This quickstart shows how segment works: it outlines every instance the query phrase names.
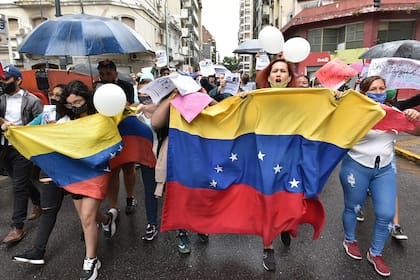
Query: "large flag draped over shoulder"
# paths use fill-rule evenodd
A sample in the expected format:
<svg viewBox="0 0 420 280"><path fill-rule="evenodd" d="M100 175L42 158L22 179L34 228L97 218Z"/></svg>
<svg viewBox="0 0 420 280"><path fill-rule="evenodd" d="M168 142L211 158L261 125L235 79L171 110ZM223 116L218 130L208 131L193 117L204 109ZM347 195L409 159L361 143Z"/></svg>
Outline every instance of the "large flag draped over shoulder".
<svg viewBox="0 0 420 280"><path fill-rule="evenodd" d="M154 168L156 164L156 157L153 151L153 133L151 128L137 118L137 116L129 114L124 116L118 126L118 129L123 140L124 147L119 155L111 160L110 164L112 169L126 163L140 163L151 168Z"/></svg>
<svg viewBox="0 0 420 280"><path fill-rule="evenodd" d="M208 107L190 123L186 122L175 109L171 106L168 153L167 182L166 196L162 218L162 231L177 229L181 228L203 233L227 233L256 234L262 236L264 244L268 246L282 231L290 231L292 235L296 236L299 224L308 223L314 227L314 240L320 235L325 219L324 208L318 198L330 174L348 150L362 138L372 126L384 116L384 112L378 104L356 92L351 91L337 101L330 89L263 89L255 91L244 99L237 96L229 98L214 106Z"/></svg>
<svg viewBox="0 0 420 280"><path fill-rule="evenodd" d="M80 194L99 199L105 198L110 173L109 160L117 155L123 146L116 122L111 118L97 114L64 123L38 126L22 126L10 127L6 133L7 140L24 156L32 161L38 166L60 186L72 193Z"/></svg>

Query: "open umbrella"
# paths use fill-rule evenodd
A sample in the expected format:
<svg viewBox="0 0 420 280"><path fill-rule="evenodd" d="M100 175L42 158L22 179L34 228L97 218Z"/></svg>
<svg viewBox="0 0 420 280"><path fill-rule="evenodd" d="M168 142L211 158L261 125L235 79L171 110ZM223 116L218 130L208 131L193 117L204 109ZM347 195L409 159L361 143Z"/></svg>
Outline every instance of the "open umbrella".
<svg viewBox="0 0 420 280"><path fill-rule="evenodd" d="M48 56L63 56L67 55L82 56L87 56L105 54L122 54L149 51L152 50L148 43L132 29L123 23L115 19L85 14L60 16L59 17L45 21L36 27L24 40L18 48L18 52Z"/></svg>
<svg viewBox="0 0 420 280"><path fill-rule="evenodd" d="M395 57L408 58L418 60L420 60L420 41L416 40L401 40L397 41L393 41L380 44L376 45L372 47L360 56L359 58L364 59L368 59L388 57Z"/></svg>
<svg viewBox="0 0 420 280"><path fill-rule="evenodd" d="M255 54L259 52L263 52L263 48L261 47L259 42L258 39L250 39L252 40L247 40L241 43L233 52L233 53L242 54Z"/></svg>

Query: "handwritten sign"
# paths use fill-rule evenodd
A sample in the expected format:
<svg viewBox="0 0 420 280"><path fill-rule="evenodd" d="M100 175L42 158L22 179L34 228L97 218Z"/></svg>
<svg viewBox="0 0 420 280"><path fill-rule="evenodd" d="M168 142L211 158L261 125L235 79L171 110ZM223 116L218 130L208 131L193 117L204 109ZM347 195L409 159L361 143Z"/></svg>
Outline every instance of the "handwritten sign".
<svg viewBox="0 0 420 280"><path fill-rule="evenodd" d="M327 88L337 89L341 86L348 80L358 74L356 70L349 66L339 59L334 60L330 61L321 67L315 74L315 75L323 86Z"/></svg>
<svg viewBox="0 0 420 280"><path fill-rule="evenodd" d="M370 64L368 72L368 76L374 75L378 75L382 77L386 80L386 84L388 88L401 88L420 89L420 61L406 58L380 58L378 59L373 59Z"/></svg>

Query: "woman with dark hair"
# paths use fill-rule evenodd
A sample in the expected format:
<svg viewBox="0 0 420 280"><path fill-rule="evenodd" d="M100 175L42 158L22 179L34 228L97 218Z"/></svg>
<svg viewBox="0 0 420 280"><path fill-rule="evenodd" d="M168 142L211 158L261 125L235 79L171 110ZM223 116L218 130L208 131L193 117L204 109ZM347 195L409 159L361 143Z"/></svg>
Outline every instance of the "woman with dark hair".
<svg viewBox="0 0 420 280"><path fill-rule="evenodd" d="M300 88L309 88L310 86L310 80L308 76L303 74L301 74L296 77L296 86Z"/></svg>
<svg viewBox="0 0 420 280"><path fill-rule="evenodd" d="M293 85L294 79L294 75L292 69L292 65L283 59L278 58L272 61L262 70L258 72L256 78L257 88L284 88L289 87ZM263 267L268 271L275 271L276 265L274 253L274 249L272 244L268 245L269 246L264 246L263 253ZM289 232L281 232L281 240L285 246L290 246L291 238Z"/></svg>
<svg viewBox="0 0 420 280"><path fill-rule="evenodd" d="M373 236L367 255L368 261L373 265L376 272L382 276L390 276L390 270L382 256L384 245L390 234L396 205L396 174L392 163L394 156L394 144L397 134L396 129L383 130L371 129L347 154L343 159L339 174L344 196L344 208L342 217L345 235L343 246L347 255L356 260L362 260L362 255L359 250L355 234L358 213L363 205L369 188L372 198L375 216ZM379 76L370 76L360 82L360 92L375 101L383 104L386 100L386 89L385 80ZM419 119L420 115L417 111L408 109L404 111L408 120ZM420 126L416 126L415 130L406 132L415 135L420 135Z"/></svg>
<svg viewBox="0 0 420 280"><path fill-rule="evenodd" d="M101 264L97 256L97 248L98 234L97 221L102 223L104 231L108 230L112 232L116 231L115 219L117 216L116 209L110 209L106 215L99 214L99 207L107 192L108 182L104 182L103 185L97 186L100 190L99 192L104 195L100 197L90 197L85 188L80 188L76 191L71 193L72 198L83 228L84 237L86 249L86 255L84 260L83 269L79 279L96 279ZM58 122L77 119L96 113L96 110L93 104L93 94L83 82L76 80L69 83L66 87L60 99L67 109L71 110L67 118L61 118ZM95 186L89 186L91 188Z"/></svg>

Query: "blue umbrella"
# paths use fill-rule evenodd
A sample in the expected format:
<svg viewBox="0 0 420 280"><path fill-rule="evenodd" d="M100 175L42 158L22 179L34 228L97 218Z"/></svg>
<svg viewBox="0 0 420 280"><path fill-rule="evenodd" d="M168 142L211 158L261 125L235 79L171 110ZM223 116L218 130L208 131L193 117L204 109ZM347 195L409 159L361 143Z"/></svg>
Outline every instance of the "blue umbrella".
<svg viewBox="0 0 420 280"><path fill-rule="evenodd" d="M18 52L47 56L63 56L67 55L82 56L87 56L105 54L121 54L150 51L152 50L148 43L132 29L123 23L117 20L109 18L84 14L62 16L48 20L42 23L33 30L24 40L18 48Z"/></svg>

